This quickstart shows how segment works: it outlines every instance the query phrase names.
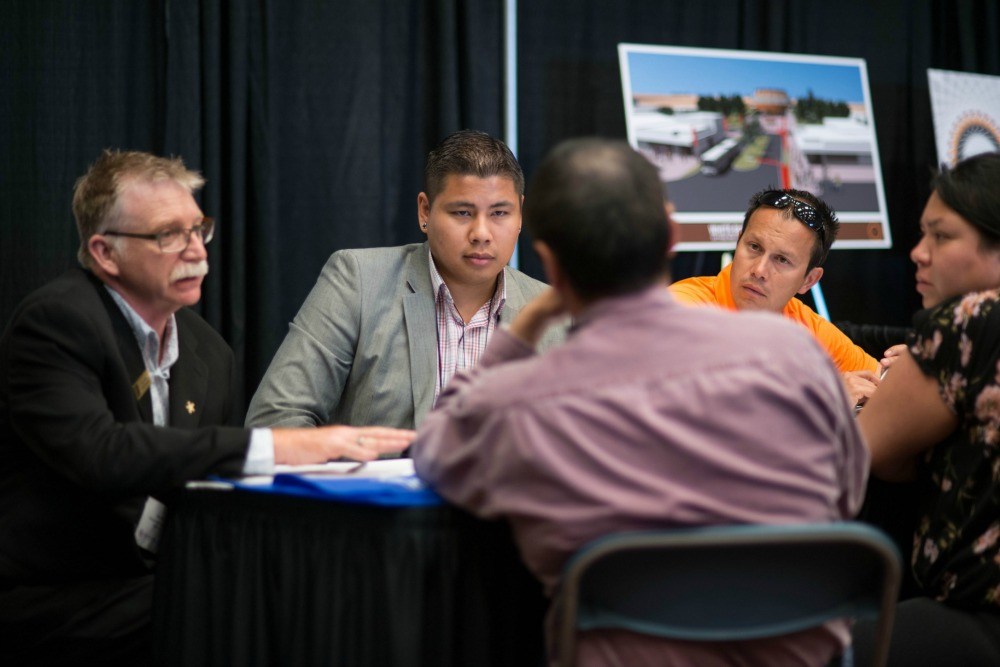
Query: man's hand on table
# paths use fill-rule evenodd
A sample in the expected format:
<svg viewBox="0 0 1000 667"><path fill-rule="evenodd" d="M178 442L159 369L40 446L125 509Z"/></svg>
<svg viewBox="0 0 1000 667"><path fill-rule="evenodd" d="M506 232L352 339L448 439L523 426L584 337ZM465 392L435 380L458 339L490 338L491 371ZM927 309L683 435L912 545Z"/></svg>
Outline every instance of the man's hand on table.
<svg viewBox="0 0 1000 667"><path fill-rule="evenodd" d="M272 430L274 442L274 460L276 464L298 465L324 462L345 458L360 461L370 461L378 458L381 454L401 452L409 446L416 434L413 430L384 427L358 427L333 425L314 428L277 429Z"/></svg>
<svg viewBox="0 0 1000 667"><path fill-rule="evenodd" d="M850 407L858 407L864 405L878 387L880 380L879 375L867 370L842 373L843 381L848 394Z"/></svg>

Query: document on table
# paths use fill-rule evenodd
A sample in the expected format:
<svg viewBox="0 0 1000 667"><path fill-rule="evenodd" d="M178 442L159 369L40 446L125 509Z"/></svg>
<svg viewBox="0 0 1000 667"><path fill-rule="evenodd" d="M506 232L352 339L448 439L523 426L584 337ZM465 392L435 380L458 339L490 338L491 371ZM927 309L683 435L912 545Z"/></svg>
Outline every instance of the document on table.
<svg viewBox="0 0 1000 667"><path fill-rule="evenodd" d="M334 461L321 464L297 465L287 465L279 464L275 466L275 474L283 473L300 474L328 473L337 474L350 474L355 477L364 478L377 478L410 475L414 473L413 460L409 458L394 458L392 459L380 459L361 464L353 461Z"/></svg>
<svg viewBox="0 0 1000 667"><path fill-rule="evenodd" d="M364 463L349 461L333 461L321 464L291 465L279 464L275 466L274 474L292 474L310 477L348 477L358 479L378 479L410 476L414 474L413 461L409 458L396 458L394 459L381 459ZM187 488L232 488L232 484L222 481L197 481L187 483ZM238 479L240 483L246 485L270 485L273 481L273 475L259 475Z"/></svg>

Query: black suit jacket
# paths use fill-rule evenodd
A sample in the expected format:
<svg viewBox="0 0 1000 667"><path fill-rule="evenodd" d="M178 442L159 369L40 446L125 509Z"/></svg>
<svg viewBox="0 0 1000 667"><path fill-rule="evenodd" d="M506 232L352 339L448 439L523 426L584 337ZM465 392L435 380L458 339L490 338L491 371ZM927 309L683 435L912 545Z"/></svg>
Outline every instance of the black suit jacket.
<svg viewBox="0 0 1000 667"><path fill-rule="evenodd" d="M149 392L138 401L131 387L144 370L138 343L121 312L96 276L76 268L31 294L19 305L0 340L0 585L41 584L131 576L146 569L132 535L146 496L160 493L207 474L237 475L243 468L249 436L245 429L220 425L236 423L232 402L233 354L221 337L195 313L184 308L176 313L180 355L170 375L170 427L154 427Z"/></svg>

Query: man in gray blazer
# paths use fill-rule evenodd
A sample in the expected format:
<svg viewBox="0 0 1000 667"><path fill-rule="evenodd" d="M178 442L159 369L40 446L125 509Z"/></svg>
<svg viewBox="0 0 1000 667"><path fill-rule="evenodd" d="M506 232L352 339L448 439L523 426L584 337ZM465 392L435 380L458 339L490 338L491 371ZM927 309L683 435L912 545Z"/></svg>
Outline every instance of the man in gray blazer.
<svg viewBox="0 0 1000 667"><path fill-rule="evenodd" d="M414 428L431 408L438 393L456 370L474 366L498 324L511 321L524 305L545 288L544 284L508 267L520 230L525 177L506 144L484 133L466 130L448 136L428 155L425 171L425 189L417 196L418 222L427 242L397 247L338 251L331 256L292 324L249 406L246 424L256 426L362 425L375 424Z"/></svg>

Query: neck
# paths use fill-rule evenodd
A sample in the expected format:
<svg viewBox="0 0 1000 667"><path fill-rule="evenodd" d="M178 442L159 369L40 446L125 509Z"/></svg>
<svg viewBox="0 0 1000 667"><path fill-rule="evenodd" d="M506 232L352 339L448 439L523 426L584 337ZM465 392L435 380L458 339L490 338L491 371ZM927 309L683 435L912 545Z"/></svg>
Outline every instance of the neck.
<svg viewBox="0 0 1000 667"><path fill-rule="evenodd" d="M455 287L447 285L457 310L463 320L467 324L481 307L492 299L495 293L497 282L495 280L486 286L478 286Z"/></svg>
<svg viewBox="0 0 1000 667"><path fill-rule="evenodd" d="M162 358L164 347L165 330L170 317L169 315L152 315L149 311L138 308L134 302L126 297L126 300L133 308L147 325L149 325L156 334L160 345L160 353Z"/></svg>
<svg viewBox="0 0 1000 667"><path fill-rule="evenodd" d="M162 350L166 327L172 313L165 314L149 306L133 296L119 281L114 280L112 276L97 274L105 283L122 297L125 301L156 334L159 340L162 354Z"/></svg>

